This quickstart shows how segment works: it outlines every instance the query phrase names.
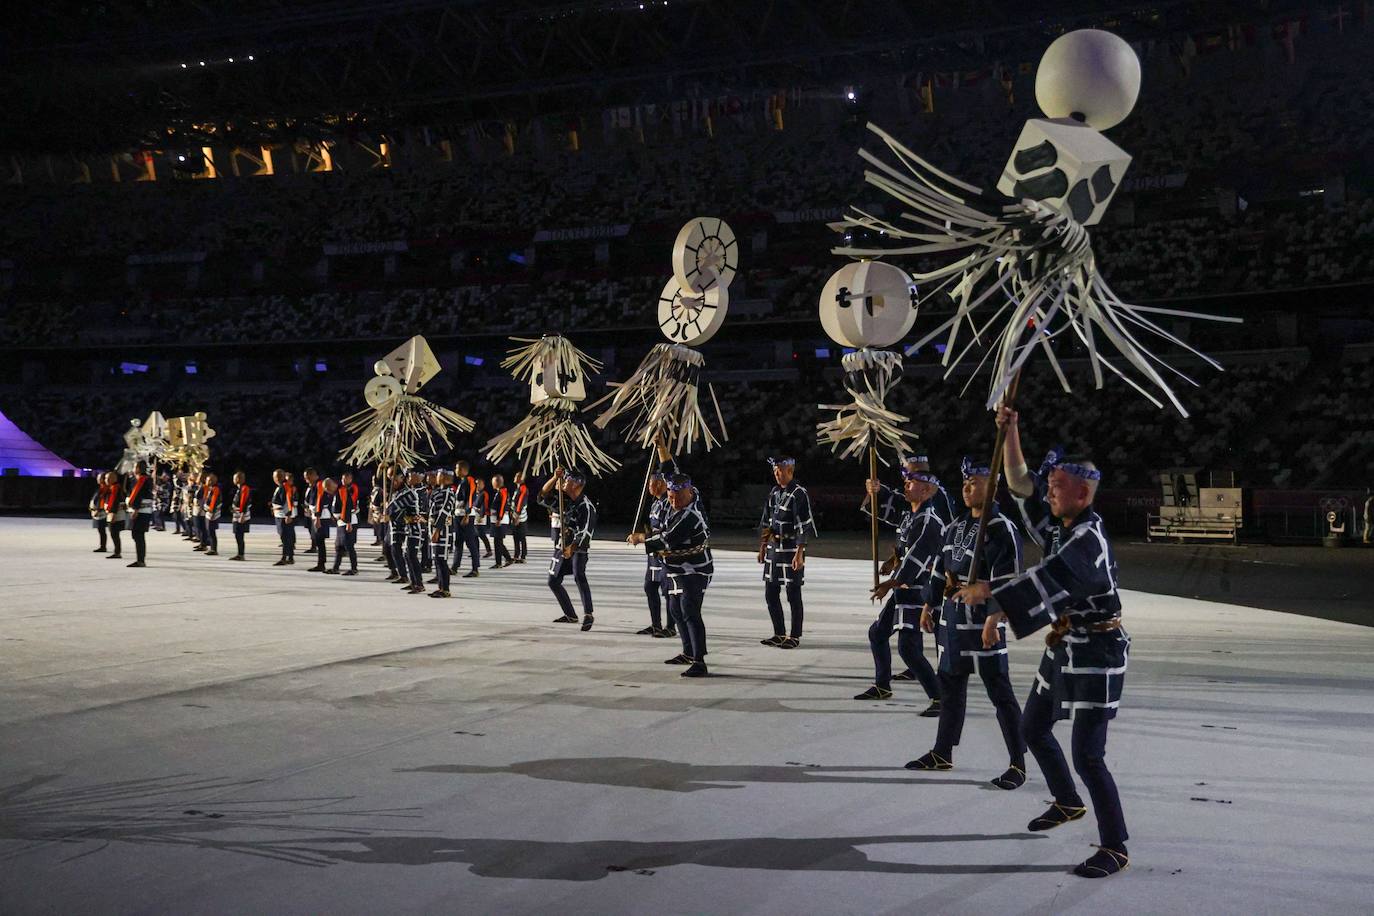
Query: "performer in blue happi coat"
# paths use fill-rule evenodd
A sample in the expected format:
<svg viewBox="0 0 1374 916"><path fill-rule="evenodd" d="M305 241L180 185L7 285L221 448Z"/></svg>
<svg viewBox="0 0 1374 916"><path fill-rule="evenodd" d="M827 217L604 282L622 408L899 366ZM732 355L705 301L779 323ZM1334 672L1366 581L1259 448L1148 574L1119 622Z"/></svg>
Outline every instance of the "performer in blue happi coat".
<svg viewBox="0 0 1374 916"><path fill-rule="evenodd" d="M541 489L539 501L551 514L559 512L559 499L553 492L556 487L563 491L564 501L547 582L563 613L554 623L578 623L578 617L563 583L564 578L571 572L578 589L583 611L581 631L589 631L593 625L593 607L591 591L586 575L588 555L597 520L597 510L585 493L586 476L580 471L558 468Z"/></svg>
<svg viewBox="0 0 1374 916"><path fill-rule="evenodd" d="M924 656L919 620L927 583L938 558L943 539L944 524L937 514L933 502L939 487L938 479L927 470L916 470L904 465L902 470L904 499L907 507L897 519L897 547L881 571L892 576L872 590L872 598L879 600L887 598L878 617L870 626L868 634L875 665L875 684L854 698L858 700L878 700L892 698L891 680L920 680L931 703L922 716L937 715L941 706L939 687L934 670ZM898 653L907 666L903 674L893 677L889 640L895 629L898 634ZM881 499L883 487L875 478L866 483L870 502Z"/></svg>
<svg viewBox="0 0 1374 916"><path fill-rule="evenodd" d="M436 472L436 485L431 497L429 519L434 567L436 574L436 588L429 596L433 598L450 598L451 572L449 562L455 547L456 514L460 511L458 491L455 486L452 473L445 468Z"/></svg>
<svg viewBox="0 0 1374 916"><path fill-rule="evenodd" d="M1047 646L1023 713L1022 732L1055 800L1049 809L1027 825L1031 831L1047 830L1083 817L1087 813L1052 728L1058 719L1072 720L1071 749L1074 768L1086 786L1096 815L1100 842L1097 852L1074 868L1075 874L1090 878L1106 877L1128 867L1127 832L1117 787L1105 761L1108 727L1119 707L1131 639L1122 625L1117 566L1101 517L1091 507L1102 473L1087 459L1067 459L1054 449L1036 474L1028 470L1022 452L1016 411L1003 407L997 420L1006 430L1005 468L1009 487L1020 508L1025 531L1044 549L1045 560L994 589L983 581L964 587L957 597L967 602L987 602L990 609L984 631L983 645L995 644L997 627L1004 618L1019 639L1048 626Z"/></svg>
<svg viewBox="0 0 1374 916"><path fill-rule="evenodd" d="M669 584L662 559L655 552L649 552L647 556L645 577L643 586L650 615L650 626L638 631L636 635L648 635L658 639L677 636L676 620L669 614L665 628L663 615L668 605L668 592ZM676 472L676 465L664 449L660 449L658 456L659 466L650 471L646 484L646 498L649 502L646 518L646 528L648 536L660 533L671 508L667 475Z"/></svg>
<svg viewBox="0 0 1374 916"><path fill-rule="evenodd" d="M404 574L403 590L411 594L421 594L425 593L420 557L420 542L427 536L428 530L426 519L427 499L423 484L423 475L418 469L412 469L406 475L404 487L398 487L387 510L392 526L400 535L402 540L396 544L400 558L397 563Z"/></svg>
<svg viewBox="0 0 1374 916"><path fill-rule="evenodd" d="M658 531L648 535L641 532L631 536L631 543L643 544L647 552L660 557L668 584L668 613L681 632L683 652L664 663L687 666L682 677L701 677L709 673L704 659L707 653L706 632L702 615L704 595L714 573L713 560L709 544L709 525L701 506L700 499L690 477L682 473L671 473L666 482L669 509Z"/></svg>
<svg viewBox="0 0 1374 916"><path fill-rule="evenodd" d="M906 766L913 770L952 770L954 747L959 744L965 719L969 675L978 673L993 705L1008 754L1008 769L991 783L1008 791L1025 784L1025 744L1021 734L1021 711L1010 680L1004 627L996 627L992 644L984 646L985 605L968 605L950 595L954 588L967 584L979 528L986 523L987 530L978 579L996 587L1022 571L1021 538L1012 522L993 501L989 518L982 519L982 510L991 480L991 470L986 464L966 457L962 463L962 497L966 509L946 527L939 559L927 585L921 620L923 630L936 633L940 649L939 676L942 703L934 748ZM938 626L932 609L940 608Z"/></svg>
<svg viewBox="0 0 1374 916"><path fill-rule="evenodd" d="M895 528L899 525L909 505L903 487L890 487L881 483L877 495L866 495L862 509L866 515L871 511L870 506L877 503L880 522ZM926 502L944 526L955 516L953 504L946 490L937 480L935 492ZM909 471L931 472L928 456L918 442L914 451L903 459L903 470Z"/></svg>
<svg viewBox="0 0 1374 916"><path fill-rule="evenodd" d="M782 456L769 459L775 482L767 498L760 522L761 531L758 562L764 565L765 601L775 634L761 641L763 645L785 649L797 649L803 630L804 609L801 590L804 583L805 554L808 537L817 532L807 491L795 481L795 458ZM785 590L791 617L790 633L783 612L781 597Z"/></svg>

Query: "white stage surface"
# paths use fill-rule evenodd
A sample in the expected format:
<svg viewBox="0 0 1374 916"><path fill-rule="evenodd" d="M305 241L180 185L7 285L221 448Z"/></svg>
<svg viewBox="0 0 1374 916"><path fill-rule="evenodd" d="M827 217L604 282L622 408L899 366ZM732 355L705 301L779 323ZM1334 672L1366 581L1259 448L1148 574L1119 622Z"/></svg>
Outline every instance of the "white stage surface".
<svg viewBox="0 0 1374 916"><path fill-rule="evenodd" d="M589 569L599 611L592 633L548 622L557 614L545 583L547 538L532 538L532 563L455 582L451 601L400 594L365 550L362 576L349 579L272 566L274 532L255 526L246 564L201 556L171 533L150 533L150 568L132 571L121 563L90 552L95 532L76 521L0 519L0 913L32 913L740 913L789 915L835 913L1370 913L1374 855L1374 629L1219 604L1127 593L1125 616L1134 641L1122 712L1112 725L1109 752L1131 831L1132 869L1108 880L1084 881L1066 873L1097 841L1092 817L1041 835L1024 828L1047 805L1046 785L1032 762L1028 785L1010 794L985 785L1006 763L992 711L975 678L955 771L921 775L901 766L931 747L935 725L915 684L899 684L894 702L862 703L849 699L871 681L866 562L817 559L807 564L807 638L791 653L758 645L769 631L754 557L722 552L706 604L712 678L691 681L662 664L678 643L631 635L645 624L640 552L598 542ZM1023 700L1040 652L1038 638L1012 646L1013 677Z"/></svg>

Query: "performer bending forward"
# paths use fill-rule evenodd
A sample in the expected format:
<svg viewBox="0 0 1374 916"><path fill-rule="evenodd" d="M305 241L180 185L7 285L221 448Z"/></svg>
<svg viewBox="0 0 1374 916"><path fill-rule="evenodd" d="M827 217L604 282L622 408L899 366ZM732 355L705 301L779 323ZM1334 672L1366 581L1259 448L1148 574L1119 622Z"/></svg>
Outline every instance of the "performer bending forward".
<svg viewBox="0 0 1374 916"><path fill-rule="evenodd" d="M709 527L689 476L675 472L667 481L669 508L660 528L651 534L636 532L629 537L631 543L644 545L647 553L660 558L668 583L668 616L678 624L682 637L684 652L664 663L689 666L681 673L682 677L701 677L709 673L704 659L707 652L706 635L702 614L704 595L713 575L713 562L709 544Z"/></svg>
<svg viewBox="0 0 1374 916"><path fill-rule="evenodd" d="M984 627L983 645L996 644L998 624L1005 618L1019 639L1048 625L1047 646L1023 713L1022 731L1055 799L1049 810L1030 822L1027 829L1041 832L1084 817L1086 812L1052 728L1058 719L1072 720L1071 747L1074 768L1087 787L1098 823L1100 845L1097 852L1073 869L1078 876L1101 879L1128 867L1128 836L1117 787L1105 761L1108 726L1119 706L1131 639L1122 626L1116 562L1101 519L1091 507L1101 474L1089 460L1065 461L1053 450L1037 474L1029 471L1024 461L1015 411L1003 408L997 420L1006 427L1005 467L1008 485L1021 510L1025 529L1046 551L1043 562L995 589L982 582L964 587L957 597L971 603L987 601L991 609Z"/></svg>
<svg viewBox="0 0 1374 916"><path fill-rule="evenodd" d="M578 617L563 583L565 576L571 571L577 586L583 610L582 631L589 631L593 625L593 610L592 597L586 574L588 554L597 520L596 509L585 494L586 477L579 471L559 469L541 488L539 502L552 513L558 513L558 498L552 493L555 487L561 488L565 499L553 557L550 565L548 583L564 613L554 623L578 623Z"/></svg>
<svg viewBox="0 0 1374 916"><path fill-rule="evenodd" d="M937 640L940 647L939 678L942 703L934 749L906 765L909 770L952 770L954 747L959 744L965 719L969 675L978 672L995 711L1009 757L1008 769L991 783L998 788L1012 791L1025 783L1025 744L1021 734L1021 712L1010 680L1004 626L994 626L992 643L984 645L985 606L967 604L953 597L945 598L948 583L959 587L967 583L980 526L986 525L987 531L978 581L990 581L993 589L1021 572L1021 540L1013 524L993 502L989 518L982 519L982 509L992 474L987 465L966 457L962 465L964 511L946 528L942 552L927 586L921 624L927 633L938 630L932 609L941 608Z"/></svg>
<svg viewBox="0 0 1374 916"><path fill-rule="evenodd" d="M897 549L882 569L884 573L892 573L892 577L875 588L871 596L878 601L887 598L878 617L870 627L868 633L875 666L874 685L854 698L858 700L878 700L891 698L892 665L889 640L895 630L898 634L898 653L907 666L902 679L919 679L931 703L922 716L937 715L940 707L940 692L934 670L924 656L919 620L926 587L942 547L944 525L932 504L939 487L938 479L927 471L903 467L902 474L904 482L903 490L908 507L897 522ZM883 488L878 480L870 480L867 485L871 500L881 497Z"/></svg>
<svg viewBox="0 0 1374 916"><path fill-rule="evenodd" d="M776 484L769 493L760 522L761 534L758 562L764 565L765 600L775 635L761 641L763 645L785 649L797 649L803 630L803 604L801 590L804 578L805 550L809 533L816 533L808 493L795 480L795 459L788 457L770 458ZM791 615L791 627L788 633L780 596L785 591Z"/></svg>

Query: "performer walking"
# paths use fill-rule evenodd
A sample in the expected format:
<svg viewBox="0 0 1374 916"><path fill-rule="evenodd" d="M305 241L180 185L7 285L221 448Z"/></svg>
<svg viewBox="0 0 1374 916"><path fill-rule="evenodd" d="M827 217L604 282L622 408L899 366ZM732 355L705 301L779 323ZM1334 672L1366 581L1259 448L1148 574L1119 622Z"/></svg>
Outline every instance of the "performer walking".
<svg viewBox="0 0 1374 916"><path fill-rule="evenodd" d="M381 554L373 561L392 565L389 553L389 541L387 535L387 523L385 519L386 502L385 497L385 483L390 479L390 468L381 464L373 477L369 497L369 522L373 531L374 539L373 545L382 548Z"/></svg>
<svg viewBox="0 0 1374 916"><path fill-rule="evenodd" d="M193 498L192 506L197 545L192 549L197 552L206 552L209 548L209 537L206 524L205 501L208 495L208 483L209 473L203 471L194 475L192 494Z"/></svg>
<svg viewBox="0 0 1374 916"><path fill-rule="evenodd" d="M528 550L527 537L528 507L528 487L525 481L524 470L514 472L513 481L512 506L511 510L513 563L523 564L526 560Z"/></svg>
<svg viewBox="0 0 1374 916"><path fill-rule="evenodd" d="M170 508L172 493L172 484L171 477L165 469L157 478L153 511L152 527L159 531L165 531L165 521L166 515Z"/></svg>
<svg viewBox="0 0 1374 916"><path fill-rule="evenodd" d="M113 552L106 555L106 559L122 559L121 542L121 533L125 527L127 516L122 497L122 488L117 474L111 471L105 473L105 494L102 509L106 520L108 532L113 545Z"/></svg>
<svg viewBox="0 0 1374 916"><path fill-rule="evenodd" d="M228 559L235 561L245 561L245 537L251 527L251 502L252 490L246 481L245 471L239 470L234 473L232 480L236 488L233 498L231 511L232 529L236 544L236 554Z"/></svg>
<svg viewBox="0 0 1374 916"><path fill-rule="evenodd" d="M564 614L554 623L577 623L579 619L563 583L567 574L571 572L578 589L583 612L581 628L585 632L593 627L593 607L591 590L586 575L588 553L597 521L596 509L585 493L586 476L579 470L565 470L560 467L541 488L539 502L552 513L558 513L559 500L553 492L556 487L564 493L564 506L549 572L548 584Z"/></svg>
<svg viewBox="0 0 1374 916"><path fill-rule="evenodd" d="M879 508L879 521L896 528L907 511L907 501L904 488L892 488L880 483L878 495L866 494L862 509L866 513L870 511L869 506L875 503ZM935 493L924 503L932 510L943 525L948 525L955 515L953 504L943 485L937 482ZM917 451L905 457L903 464L904 471L931 473L928 457L918 442Z"/></svg>
<svg viewBox="0 0 1374 916"><path fill-rule="evenodd" d="M455 559L452 567L454 571L461 568L464 548L471 558L471 570L462 577L467 578L479 577L480 555L477 531L472 515L476 501L476 479L470 475L470 467L468 461L460 460L455 464L455 482L457 489L457 497L454 511L458 527L456 532Z"/></svg>
<svg viewBox="0 0 1374 916"><path fill-rule="evenodd" d="M156 483L147 475L145 465L141 461L136 464L135 475L129 487L125 502L128 516L132 539L135 546L136 560L126 566L133 568L140 568L146 566L146 535L151 525L152 519L151 508L155 500L155 491Z"/></svg>
<svg viewBox="0 0 1374 916"><path fill-rule="evenodd" d="M1074 768L1087 787L1097 820L1100 844L1097 852L1074 868L1074 874L1089 878L1107 877L1128 867L1127 830L1117 788L1105 761L1108 726L1119 708L1131 639L1122 624L1116 562L1101 518L1091 507L1102 474L1090 460L1066 460L1053 450L1036 474L1027 468L1023 455L1016 411L1003 407L997 415L1006 435L1004 462L1008 487L1020 507L1025 532L1044 549L1046 559L993 590L985 581L967 585L955 596L968 603L987 602L991 609L984 626L983 645L996 645L998 625L1005 619L1020 639L1048 625L1047 646L1023 713L1021 730L1055 800L1048 810L1030 822L1027 829L1041 832L1084 817L1086 811L1052 727L1059 718L1072 720L1071 749Z"/></svg>
<svg viewBox="0 0 1374 916"><path fill-rule="evenodd" d="M343 557L347 555L351 567L341 574L348 576L357 576L356 538L359 521L359 504L360 492L350 469L341 473L340 482L333 491L330 512L337 525L335 539L333 564L328 574L339 574Z"/></svg>
<svg viewBox="0 0 1374 916"><path fill-rule="evenodd" d="M270 504L282 551L281 558L273 564L281 566L294 564L295 531L294 525L297 512L296 494L290 472L280 468L274 471L273 478L275 487Z"/></svg>
<svg viewBox="0 0 1374 916"><path fill-rule="evenodd" d="M690 476L674 472L666 481L668 510L657 530L649 533L635 532L630 537L631 544L644 544L646 552L659 558L668 582L668 611L682 632L683 652L664 663L672 665L687 665L682 677L703 677L709 673L704 659L707 652L706 632L702 616L704 595L713 575L713 561L709 545L709 526Z"/></svg>
<svg viewBox="0 0 1374 916"><path fill-rule="evenodd" d="M89 510L92 520L92 526L97 530L99 538L99 546L91 552L107 553L107 542L108 520L105 505L108 487L106 474L102 472L95 475L97 487L89 502Z"/></svg>
<svg viewBox="0 0 1374 916"><path fill-rule="evenodd" d="M980 526L987 526L978 582L989 582L994 589L1021 573L1021 539L1014 526L993 501L988 519L981 518L991 481L991 468L966 456L961 466L963 480L962 497L966 509L945 530L944 545L926 590L920 625L927 632L938 631L937 642L940 647L939 679L942 702L933 750L907 764L908 770L952 770L954 747L959 744L965 717L969 675L978 672L995 711L1009 757L1008 769L991 784L1005 790L1014 790L1025 783L1025 742L1021 733L1021 711L1010 680L1004 624L985 632L987 609L982 605L969 605L950 595L953 586L966 586ZM932 608L942 607L937 625ZM983 636L990 631L994 637L989 645Z"/></svg>
<svg viewBox="0 0 1374 916"><path fill-rule="evenodd" d="M437 473L437 487L431 501L429 522L437 584L437 588L429 595L433 598L450 598L451 572L449 560L454 548L455 514L458 501L458 492L453 483L453 474L445 469Z"/></svg>
<svg viewBox="0 0 1374 916"><path fill-rule="evenodd" d="M875 684L854 698L858 700L879 700L891 698L892 665L889 641L895 629L898 635L898 652L907 667L900 679L918 679L931 702L921 716L930 717L939 713L941 701L940 688L933 669L924 655L919 619L926 587L931 578L943 543L944 526L933 505L939 486L938 479L928 471L902 468L904 496L908 506L897 521L897 544L893 555L881 570L892 577L880 583L872 592L873 599L884 601L878 617L870 626L868 635L875 668ZM866 483L870 501L881 501L883 487L877 479L871 479Z"/></svg>
<svg viewBox="0 0 1374 916"><path fill-rule="evenodd" d="M503 475L497 474L492 477L492 487L491 508L489 520L494 548L495 559L494 568L499 569L512 564L513 560L504 543L505 535L510 526L510 494L504 483Z"/></svg>
<svg viewBox="0 0 1374 916"><path fill-rule="evenodd" d="M775 484L767 498L760 521L761 537L757 561L764 566L765 600L775 635L761 641L763 645L785 649L797 649L803 633L803 603L801 590L804 580L805 552L809 534L817 534L808 494L795 480L795 459L787 456L770 458ZM790 634L786 627L781 598L785 590L791 617Z"/></svg>

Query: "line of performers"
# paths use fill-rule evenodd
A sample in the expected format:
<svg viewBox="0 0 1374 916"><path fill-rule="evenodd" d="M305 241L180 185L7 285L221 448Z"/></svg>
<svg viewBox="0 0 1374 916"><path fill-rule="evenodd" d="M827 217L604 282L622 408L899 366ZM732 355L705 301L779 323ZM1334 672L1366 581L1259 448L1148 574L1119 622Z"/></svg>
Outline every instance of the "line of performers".
<svg viewBox="0 0 1374 916"><path fill-rule="evenodd" d="M1082 877L1105 877L1128 867L1126 828L1119 795L1105 759L1108 728L1119 706L1131 639L1122 625L1116 563L1102 520L1091 507L1101 474L1091 461L1051 453L1037 471L1029 470L1022 451L1016 412L1003 408L997 418L1007 434L1003 472L1019 516L1015 521L994 502L986 519L982 512L993 469L971 458L961 464L963 508L957 510L924 456L911 456L902 467L900 489L870 479L862 509L896 531L896 545L871 596L882 608L868 630L875 682L855 700L889 700L895 681L918 681L931 703L921 716L938 719L931 749L905 766L916 771L950 771L963 730L969 678L977 673L994 708L1008 757L1007 768L989 784L1007 791L1024 785L1029 749L1055 798L1050 807L1027 824L1030 831L1048 830L1085 817L1087 810L1052 728L1059 719L1071 719L1071 760L1091 799L1099 830L1099 851L1074 868ZM423 576L433 569L431 598L447 598L466 549L475 578L485 527L494 535L496 567L525 562L529 489L519 472L508 489L498 474L489 489L460 461L452 471L393 470L373 489L369 517L394 581L410 594L426 594ZM709 674L703 603L714 573L709 524L698 490L665 450L646 480L647 524L626 539L646 551L644 588L650 621L637 635L680 639L681 651L665 661L691 679ZM774 479L759 521L763 595L773 631L761 644L784 650L799 649L803 636L803 590L808 541L817 531L807 490L796 481L796 461L785 454L770 459ZM300 491L287 471L277 470L270 504L283 550L276 565L294 564L296 520L304 518L318 572L357 574L356 535L360 515L358 486L346 471L336 482L306 470ZM547 581L561 612L554 623L594 626L594 605L586 570L598 520L584 473L559 467L537 492L537 501L551 514L553 546ZM144 509L159 489L141 469L124 485L109 474L92 502L93 517L102 512L115 541L126 514L143 566L143 535L155 513ZM170 507L199 550L214 555L221 500L216 475L206 474L174 483ZM1047 629L1046 648L1023 709L1009 676L1006 628L1019 639ZM230 504L240 560L251 511L252 490L239 472ZM968 579L979 528L988 529L978 580ZM1042 562L1027 567L1021 545L1027 536L1042 550ZM933 667L923 653L923 634L934 636L938 662ZM905 670L893 674L890 641L894 634ZM580 617L564 583L570 575L579 594ZM326 569L326 545L334 529L334 566ZM513 554L503 545L506 532L513 536Z"/></svg>

